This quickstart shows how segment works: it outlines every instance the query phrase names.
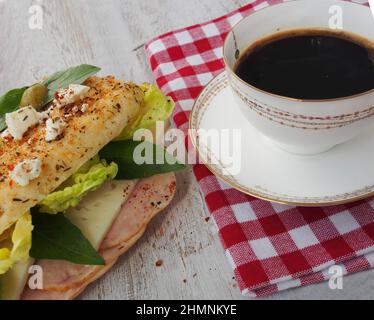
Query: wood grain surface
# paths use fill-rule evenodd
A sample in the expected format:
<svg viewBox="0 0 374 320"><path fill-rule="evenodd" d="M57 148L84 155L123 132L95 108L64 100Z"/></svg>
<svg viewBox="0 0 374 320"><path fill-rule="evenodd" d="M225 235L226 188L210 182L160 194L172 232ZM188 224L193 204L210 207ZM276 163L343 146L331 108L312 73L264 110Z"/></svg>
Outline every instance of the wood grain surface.
<svg viewBox="0 0 374 320"><path fill-rule="evenodd" d="M65 67L82 63L91 63L102 67L102 74L111 74L138 82L153 81L143 46L150 39L167 31L215 18L251 1L236 0L43 0L0 0L0 72L1 76L0 91L32 83L47 74ZM206 221L209 214L190 168L186 172L178 174L178 193L171 207L152 222L143 238L128 253L123 256L110 273L89 287L81 299L242 299L231 269L211 220ZM344 290L331 291L326 283L281 293L270 299L337 298L374 298L374 283L371 271L346 278ZM43 28L34 30L29 28L30 7L37 4L43 7ZM162 266L156 267L157 261L162 261Z"/></svg>

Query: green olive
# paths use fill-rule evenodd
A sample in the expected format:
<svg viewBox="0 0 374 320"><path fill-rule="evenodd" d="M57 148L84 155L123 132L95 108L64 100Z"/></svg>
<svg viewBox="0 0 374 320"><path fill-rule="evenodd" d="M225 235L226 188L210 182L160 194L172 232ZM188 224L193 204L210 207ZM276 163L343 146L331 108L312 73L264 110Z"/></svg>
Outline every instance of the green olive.
<svg viewBox="0 0 374 320"><path fill-rule="evenodd" d="M22 107L31 106L37 110L41 108L44 104L46 96L48 92L47 88L44 85L40 84L36 84L26 89L26 90L23 95L21 100L20 107Z"/></svg>

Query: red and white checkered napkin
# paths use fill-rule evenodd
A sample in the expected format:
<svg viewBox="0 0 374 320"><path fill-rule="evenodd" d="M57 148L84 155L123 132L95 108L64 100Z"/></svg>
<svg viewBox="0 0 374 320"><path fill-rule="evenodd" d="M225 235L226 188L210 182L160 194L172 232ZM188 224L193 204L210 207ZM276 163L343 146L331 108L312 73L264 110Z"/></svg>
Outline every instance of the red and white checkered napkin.
<svg viewBox="0 0 374 320"><path fill-rule="evenodd" d="M374 267L374 199L351 204L325 208L312 208L290 207L271 203L253 198L233 189L218 179L203 165L195 165L194 172L204 194L207 205L211 212L219 231L226 254L235 271L236 277L243 294L257 297L272 294L283 290L328 280L330 266L340 265L347 274ZM154 75L160 88L178 102L174 117L175 125L185 131L188 127L189 114L195 100L206 84L223 70L222 47L225 36L233 25L244 17L261 8L281 2L281 0L256 1L234 12L210 22L167 33L149 42L146 48Z"/></svg>

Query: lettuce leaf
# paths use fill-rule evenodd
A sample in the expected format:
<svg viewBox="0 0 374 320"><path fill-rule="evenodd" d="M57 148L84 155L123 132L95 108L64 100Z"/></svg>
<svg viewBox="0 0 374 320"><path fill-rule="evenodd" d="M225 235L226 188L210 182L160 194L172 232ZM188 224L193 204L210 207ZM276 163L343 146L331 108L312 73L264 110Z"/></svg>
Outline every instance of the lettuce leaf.
<svg viewBox="0 0 374 320"><path fill-rule="evenodd" d="M101 159L100 159L99 155L97 155L91 159L84 164L76 173L80 173L84 174L89 172L89 171L93 166L101 163Z"/></svg>
<svg viewBox="0 0 374 320"><path fill-rule="evenodd" d="M159 121L167 121L173 112L175 105L174 101L170 97L166 97L158 87L154 85L147 84L143 84L141 87L145 93L144 101L141 107L141 111L139 115L127 126L121 134L116 140L118 141L131 139L136 131L140 129L150 129Z"/></svg>
<svg viewBox="0 0 374 320"><path fill-rule="evenodd" d="M4 249L0 249L0 275L4 274L9 271L13 264L10 258L10 250L7 248L2 248Z"/></svg>
<svg viewBox="0 0 374 320"><path fill-rule="evenodd" d="M104 159L96 165L93 159L93 164L90 169L86 168L82 169L72 176L72 185L61 190L50 194L41 202L39 211L43 213L55 214L63 212L72 207L76 207L80 202L89 192L97 190L100 187L107 181L115 178L118 172L118 165L112 162L109 166Z"/></svg>
<svg viewBox="0 0 374 320"><path fill-rule="evenodd" d="M12 244L12 249L4 248L0 249L0 275L4 274L10 270L15 263L25 260L29 257L29 253L31 248L32 238L32 232L33 228L31 214L28 212L19 219L15 225L13 233L11 238Z"/></svg>

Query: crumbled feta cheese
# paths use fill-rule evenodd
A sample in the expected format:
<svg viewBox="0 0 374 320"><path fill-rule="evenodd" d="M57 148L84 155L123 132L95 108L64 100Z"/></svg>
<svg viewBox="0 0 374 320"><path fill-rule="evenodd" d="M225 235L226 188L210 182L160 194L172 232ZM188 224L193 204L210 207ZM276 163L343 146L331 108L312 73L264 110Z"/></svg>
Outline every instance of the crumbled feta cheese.
<svg viewBox="0 0 374 320"><path fill-rule="evenodd" d="M8 129L7 129L1 133L0 136L2 138L8 137L11 136L11 135Z"/></svg>
<svg viewBox="0 0 374 320"><path fill-rule="evenodd" d="M66 124L61 118L57 118L53 119L49 118L46 122L46 136L45 138L47 142L50 142L54 140L63 133L64 129L66 128Z"/></svg>
<svg viewBox="0 0 374 320"><path fill-rule="evenodd" d="M65 106L69 104L75 103L83 99L90 89L89 87L83 85L71 84L68 88L60 91L56 93L56 101L61 107Z"/></svg>
<svg viewBox="0 0 374 320"><path fill-rule="evenodd" d="M58 100L56 99L55 98L52 102L52 108L57 107L55 108L60 109L62 107Z"/></svg>
<svg viewBox="0 0 374 320"><path fill-rule="evenodd" d="M26 160L20 163L16 166L15 166L14 170L10 172L10 178L18 184L22 186L27 186L30 182L30 181L35 179L39 177L41 173L41 169L42 163L40 159L35 159L33 160Z"/></svg>
<svg viewBox="0 0 374 320"><path fill-rule="evenodd" d="M46 120L50 117L52 112L53 112L55 106L53 104L52 106L47 109L47 110L40 113L40 123L44 122Z"/></svg>
<svg viewBox="0 0 374 320"><path fill-rule="evenodd" d="M81 112L84 113L86 112L89 106L86 102L84 105L83 103L80 109Z"/></svg>
<svg viewBox="0 0 374 320"><path fill-rule="evenodd" d="M9 134L16 140L21 140L23 136L28 130L31 127L39 123L40 118L40 114L36 110L30 106L19 109L12 113L7 113L5 117L6 119L6 124L8 128Z"/></svg>

